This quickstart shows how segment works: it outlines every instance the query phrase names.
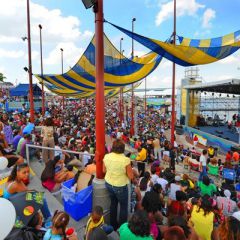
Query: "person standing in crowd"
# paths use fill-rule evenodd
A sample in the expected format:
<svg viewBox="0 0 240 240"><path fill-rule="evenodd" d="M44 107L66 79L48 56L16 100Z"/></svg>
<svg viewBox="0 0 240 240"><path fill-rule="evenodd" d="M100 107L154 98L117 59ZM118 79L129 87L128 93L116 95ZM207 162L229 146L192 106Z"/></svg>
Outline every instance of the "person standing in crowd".
<svg viewBox="0 0 240 240"><path fill-rule="evenodd" d="M193 141L193 145L196 147L198 143L199 140L197 135L195 134L194 133Z"/></svg>
<svg viewBox="0 0 240 240"><path fill-rule="evenodd" d="M42 126L41 134L42 140L42 145L43 147L47 147L54 148L55 147L54 138L54 129L53 122L52 118L48 116L46 120L45 121L45 126ZM53 150L43 149L42 152L42 158L45 163L46 164L49 160L53 160L54 156L54 152Z"/></svg>
<svg viewBox="0 0 240 240"><path fill-rule="evenodd" d="M153 141L154 155L155 160L159 160L160 162L161 158L161 150L160 141L158 137L155 137Z"/></svg>
<svg viewBox="0 0 240 240"><path fill-rule="evenodd" d="M12 128L9 123L9 119L8 114L4 113L1 118L0 121L0 131L3 131L5 138L8 144L11 145L13 141L13 133Z"/></svg>
<svg viewBox="0 0 240 240"><path fill-rule="evenodd" d="M199 177L199 181L202 181L203 176L207 175L207 168L206 170L207 164L207 150L204 149L202 152L201 157L200 155L200 159L199 162L200 160L199 169L200 173Z"/></svg>
<svg viewBox="0 0 240 240"><path fill-rule="evenodd" d="M143 177L145 171L145 167L147 156L147 151L143 143L139 149L138 147L138 154L136 158L138 169L138 171L140 175L140 177Z"/></svg>
<svg viewBox="0 0 240 240"><path fill-rule="evenodd" d="M110 223L115 230L122 224L127 221L128 213L128 188L129 180L133 180L133 173L129 158L125 157L124 153L125 149L125 145L119 138L113 142L112 149L112 153L106 154L103 160L103 170L106 174L105 176L106 186L107 190L108 190L111 202L110 207ZM117 218L118 204L120 204L120 209L119 222Z"/></svg>
<svg viewBox="0 0 240 240"><path fill-rule="evenodd" d="M194 205L191 214L190 222L191 222L196 232L202 240L211 240L211 236L213 231L214 215L213 211L212 204L210 197L207 195L206 195L201 199L199 207L198 205Z"/></svg>

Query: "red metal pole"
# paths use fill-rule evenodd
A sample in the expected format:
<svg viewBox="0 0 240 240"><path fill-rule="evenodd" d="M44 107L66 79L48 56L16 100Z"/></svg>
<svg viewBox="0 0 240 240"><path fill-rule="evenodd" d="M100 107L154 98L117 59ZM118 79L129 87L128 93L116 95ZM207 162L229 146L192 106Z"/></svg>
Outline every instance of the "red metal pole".
<svg viewBox="0 0 240 240"><path fill-rule="evenodd" d="M175 67L175 63L173 63L172 74L172 107L171 124L171 142L173 146L175 141L174 137L175 127L175 74L176 70ZM174 0L174 22L173 39L173 43L175 46L176 42L176 0Z"/></svg>
<svg viewBox="0 0 240 240"><path fill-rule="evenodd" d="M29 0L27 0L27 23L28 41L28 59L29 65L28 69L29 77L29 92L30 110L30 122L34 123L34 101L33 92L32 75L32 67L31 50L31 40L30 23L30 7Z"/></svg>
<svg viewBox="0 0 240 240"><path fill-rule="evenodd" d="M97 0L97 11L95 15L95 19L96 53L96 57L95 55L96 61L96 150L95 154L96 164L96 176L99 180L104 178L103 169L103 158L105 154L105 110L104 105L105 107L104 86L104 45L103 24L104 20L103 13L103 0Z"/></svg>
<svg viewBox="0 0 240 240"><path fill-rule="evenodd" d="M147 88L146 77L145 79L145 102L144 106L145 110L145 115L146 117L147 107L146 94Z"/></svg>
<svg viewBox="0 0 240 240"><path fill-rule="evenodd" d="M44 91L43 76L43 63L42 48L42 26L43 25L39 24L40 34L40 52L41 68L41 72L42 84L41 82L42 90L42 116L44 116L45 112L45 95Z"/></svg>
<svg viewBox="0 0 240 240"><path fill-rule="evenodd" d="M61 62L62 76L63 74L63 48L60 48L61 52ZM64 110L65 104L65 98L63 95L62 100L62 107Z"/></svg>

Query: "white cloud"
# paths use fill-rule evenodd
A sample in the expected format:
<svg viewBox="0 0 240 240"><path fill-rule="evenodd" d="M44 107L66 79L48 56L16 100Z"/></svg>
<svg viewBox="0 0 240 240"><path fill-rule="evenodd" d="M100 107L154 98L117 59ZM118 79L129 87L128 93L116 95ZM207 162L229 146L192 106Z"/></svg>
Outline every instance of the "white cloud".
<svg viewBox="0 0 240 240"><path fill-rule="evenodd" d="M39 41L39 29L38 25L41 24L43 28L42 30L43 34L43 40L46 42L51 42L74 41L80 39L81 33L79 29L80 25L80 21L77 17L71 16L64 17L61 11L57 9L50 10L43 6L30 1L31 21L32 30L31 28L32 37L33 41ZM0 11L0 27L1 31L0 36L0 42L7 42L11 41L14 42L21 38L22 36L26 36L27 32L26 27L26 0L11 0L9 1L2 1ZM89 34L88 30L83 35Z"/></svg>
<svg viewBox="0 0 240 240"><path fill-rule="evenodd" d="M211 28L212 25L211 22L216 16L216 12L213 9L209 8L207 9L206 9L203 15L202 23L202 27L205 28Z"/></svg>
<svg viewBox="0 0 240 240"><path fill-rule="evenodd" d="M69 70L69 68L74 66L79 59L79 58L82 54L84 50L83 48L78 48L74 43L70 42L61 42L63 43L59 43L49 54L47 58L43 60L45 65L59 65L59 70L61 70L61 55L60 48L63 48L64 70L65 71Z"/></svg>
<svg viewBox="0 0 240 240"><path fill-rule="evenodd" d="M204 8L205 6L196 2L196 0L178 0L177 3L177 16L181 16L185 15L192 16L196 15L199 9ZM162 23L168 19L173 17L173 10L174 6L173 5L173 1L171 1L161 4L160 2L160 10L156 17L155 22L157 26L161 25Z"/></svg>
<svg viewBox="0 0 240 240"><path fill-rule="evenodd" d="M16 51L14 50L10 50L0 49L0 58L20 58L24 56L24 52L21 50Z"/></svg>

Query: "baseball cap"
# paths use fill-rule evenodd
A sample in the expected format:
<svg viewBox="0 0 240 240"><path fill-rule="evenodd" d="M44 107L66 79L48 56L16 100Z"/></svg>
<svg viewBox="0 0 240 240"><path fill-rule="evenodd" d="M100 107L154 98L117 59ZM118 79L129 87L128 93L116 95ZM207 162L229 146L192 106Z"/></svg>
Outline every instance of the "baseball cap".
<svg viewBox="0 0 240 240"><path fill-rule="evenodd" d="M232 197L231 196L231 192L230 191L226 189L225 191L224 189L224 195L228 198Z"/></svg>
<svg viewBox="0 0 240 240"><path fill-rule="evenodd" d="M175 181L177 182L181 181L181 177L179 176L175 176Z"/></svg>
<svg viewBox="0 0 240 240"><path fill-rule="evenodd" d="M238 212L234 212L232 215L232 217L236 218L239 222L240 220L240 211L236 211Z"/></svg>

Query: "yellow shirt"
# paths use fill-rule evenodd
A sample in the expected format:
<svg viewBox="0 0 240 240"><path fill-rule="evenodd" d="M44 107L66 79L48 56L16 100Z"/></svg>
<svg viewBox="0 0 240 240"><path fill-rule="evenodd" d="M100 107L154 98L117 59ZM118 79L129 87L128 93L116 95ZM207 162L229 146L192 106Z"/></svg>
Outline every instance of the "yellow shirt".
<svg viewBox="0 0 240 240"><path fill-rule="evenodd" d="M195 226L193 226L197 234L204 240L211 240L211 234L213 230L214 213L212 212L204 216L204 212L202 208L198 213L198 206L195 205L193 208L190 220L191 220L194 225Z"/></svg>
<svg viewBox="0 0 240 240"><path fill-rule="evenodd" d="M139 152L137 157L136 158L137 161L142 161L146 160L147 156L147 150L145 148L141 148L143 149Z"/></svg>
<svg viewBox="0 0 240 240"><path fill-rule="evenodd" d="M103 160L105 165L106 169L105 181L109 184L117 187L121 187L126 185L130 182L129 181L126 171L126 166L130 164L130 159L126 157L125 156L124 154L108 153L110 154L106 154Z"/></svg>

